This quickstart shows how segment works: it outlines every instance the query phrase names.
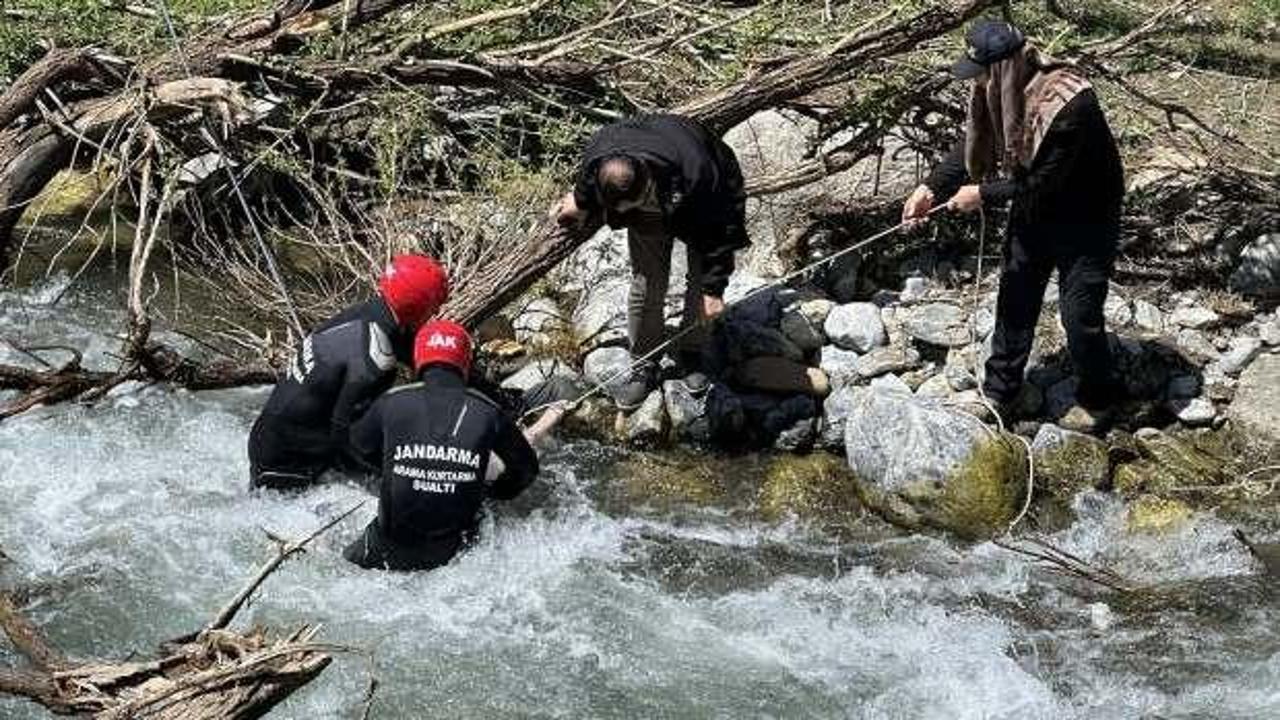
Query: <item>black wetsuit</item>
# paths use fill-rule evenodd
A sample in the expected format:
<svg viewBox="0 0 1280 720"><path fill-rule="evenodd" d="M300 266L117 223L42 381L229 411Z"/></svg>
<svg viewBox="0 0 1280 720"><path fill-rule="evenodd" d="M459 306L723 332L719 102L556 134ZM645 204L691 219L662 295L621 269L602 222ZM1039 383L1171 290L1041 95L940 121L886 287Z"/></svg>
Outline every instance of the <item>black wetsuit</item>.
<svg viewBox="0 0 1280 720"><path fill-rule="evenodd" d="M251 486L281 489L302 487L313 482L324 470L343 463L347 451L349 426L395 379L397 359L407 363L411 359L412 337L400 329L383 299L376 298L350 307L308 335L282 378L278 382L251 431L248 446L251 469Z"/></svg>
<svg viewBox="0 0 1280 720"><path fill-rule="evenodd" d="M655 114L630 118L607 126L598 131L585 148L574 189L575 203L590 215L602 212L597 176L600 163L610 156L625 156L644 161L653 173L668 233L698 252L703 257L702 290L705 295L721 296L734 270L734 251L750 244L745 227L745 204L744 181L736 156L724 142L691 118L669 114ZM625 216L612 224L626 226Z"/></svg>
<svg viewBox="0 0 1280 720"><path fill-rule="evenodd" d="M447 367L427 366L419 382L399 387L381 396L351 430L352 447L361 461L381 471L378 516L343 555L361 567L394 570L424 570L444 565L474 539L484 498L512 499L530 485L538 473L538 457L514 422L483 394L467 388L459 373ZM506 467L492 484L485 481L492 452Z"/></svg>
<svg viewBox="0 0 1280 720"><path fill-rule="evenodd" d="M998 402L1012 401L1021 387L1047 283L1054 268L1059 272L1060 310L1073 364L1079 376L1078 402L1087 407L1105 406L1120 398L1121 386L1114 376L1113 362L1105 330L1104 305L1118 243L1121 207L1124 191L1123 170L1118 149L1095 93L1085 89L1058 111L1029 169L1018 168L1011 178L981 184L980 189L984 205L991 206L1011 201L991 356L986 365L985 393ZM925 182L939 203L950 198L967 178L961 144L940 163Z"/></svg>

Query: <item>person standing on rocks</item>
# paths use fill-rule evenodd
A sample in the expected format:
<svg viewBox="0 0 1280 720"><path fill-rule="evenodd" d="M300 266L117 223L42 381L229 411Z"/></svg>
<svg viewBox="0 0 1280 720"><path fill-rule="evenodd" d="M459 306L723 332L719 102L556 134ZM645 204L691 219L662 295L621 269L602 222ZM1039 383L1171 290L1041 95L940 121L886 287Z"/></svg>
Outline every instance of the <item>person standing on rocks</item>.
<svg viewBox="0 0 1280 720"><path fill-rule="evenodd" d="M251 488L298 489L313 483L325 470L343 463L348 447L348 431L352 422L395 380L397 359L407 364L411 359L414 333L448 298L448 281L445 271L434 259L419 255L403 255L393 258L378 281L379 296L347 308L306 336L283 376L276 385L251 430L248 442Z"/></svg>
<svg viewBox="0 0 1280 720"><path fill-rule="evenodd" d="M1046 286L1054 268L1059 272L1061 316L1078 382L1075 405L1058 421L1062 426L1085 431L1095 430L1108 419L1111 406L1122 396L1104 326L1104 304L1117 250L1124 181L1119 151L1093 88L1075 67L1053 61L1035 50L1016 27L1004 21L982 20L967 33L968 54L951 69L957 77L973 80L964 139L904 202L903 221L920 220L941 197L952 210L968 213L1010 202L991 355L985 366L984 392L1007 417L1017 406Z"/></svg>
<svg viewBox="0 0 1280 720"><path fill-rule="evenodd" d="M475 539L480 509L486 497L513 499L532 483L539 471L538 457L530 442L553 428L565 414L566 404L556 403L524 434L490 398L466 385L471 366L470 337L462 326L450 321L436 320L423 325L414 342L413 358L418 381L386 392L352 428L351 439L356 458L380 475L378 516L343 554L348 560L367 569L428 570L446 564ZM498 470L491 455L502 463Z"/></svg>
<svg viewBox="0 0 1280 720"><path fill-rule="evenodd" d="M732 149L694 119L672 114L657 114L632 118L606 126L597 132L585 148L573 191L567 194L553 211L561 225L579 225L598 218L614 229L626 228L632 273L628 312L628 333L634 366L628 381L614 389L614 401L624 412L637 408L657 385L657 362L639 360L664 342L666 300L674 237L687 245L687 276L682 329L717 316L725 308L722 297L735 266L734 252L750 244L745 227L745 201L743 175ZM695 331L688 335L679 359L686 373L684 382L695 395L706 390L708 381L699 361L706 334Z"/></svg>

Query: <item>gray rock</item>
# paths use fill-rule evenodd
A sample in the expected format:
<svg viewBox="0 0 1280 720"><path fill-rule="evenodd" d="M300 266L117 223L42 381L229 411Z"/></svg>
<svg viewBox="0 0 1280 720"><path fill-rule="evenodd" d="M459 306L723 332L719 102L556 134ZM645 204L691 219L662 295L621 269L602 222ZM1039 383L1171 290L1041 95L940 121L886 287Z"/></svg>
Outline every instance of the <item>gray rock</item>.
<svg viewBox="0 0 1280 720"><path fill-rule="evenodd" d="M866 354L859 357L855 364L855 371L858 376L865 379L874 378L889 372L897 373L913 369L919 366L921 359L919 352L912 348L895 346L877 348Z"/></svg>
<svg viewBox="0 0 1280 720"><path fill-rule="evenodd" d="M835 391L824 400L821 427L818 441L821 447L828 449L844 449L844 422L853 408L855 399L860 393L867 392L865 388L846 386Z"/></svg>
<svg viewBox="0 0 1280 720"><path fill-rule="evenodd" d="M1217 412L1213 403L1206 399L1197 397L1188 399L1172 399L1167 402L1169 410L1175 414L1181 423L1189 427L1196 427L1207 426L1213 423L1217 416Z"/></svg>
<svg viewBox="0 0 1280 720"><path fill-rule="evenodd" d="M622 278L602 279L586 288L570 317L574 334L584 346L589 348L620 341L625 341L627 337L627 308L629 292L629 280Z"/></svg>
<svg viewBox="0 0 1280 720"><path fill-rule="evenodd" d="M833 343L845 349L864 353L885 344L888 338L881 316L879 308L870 303L849 303L834 307L824 322L824 332Z"/></svg>
<svg viewBox="0 0 1280 720"><path fill-rule="evenodd" d="M1228 417L1273 439L1280 439L1280 355L1268 354L1256 359L1241 375L1234 399L1228 409Z"/></svg>
<svg viewBox="0 0 1280 720"><path fill-rule="evenodd" d="M710 421L707 415L707 394L694 398L682 381L668 380L663 383L662 390L665 409L671 424L671 431L677 439L698 442L708 441L711 437Z"/></svg>
<svg viewBox="0 0 1280 720"><path fill-rule="evenodd" d="M1262 352L1263 345L1260 339L1249 337L1237 337L1232 340L1228 349L1218 360L1218 365L1224 374L1231 376L1237 376Z"/></svg>
<svg viewBox="0 0 1280 720"><path fill-rule="evenodd" d="M838 388L853 381L858 377L856 368L859 354L853 351L845 350L834 345L825 345L819 351L819 366L827 375L833 388Z"/></svg>
<svg viewBox="0 0 1280 720"><path fill-rule="evenodd" d="M821 330L822 324L813 322L804 314L797 310L789 310L782 315L780 327L781 332L800 349L807 353L821 348L825 344L826 339Z"/></svg>
<svg viewBox="0 0 1280 720"><path fill-rule="evenodd" d="M900 295L900 301L904 303L912 303L924 300L928 293L929 287L929 283L927 279L922 277L914 276L908 278L904 281L903 288Z"/></svg>
<svg viewBox="0 0 1280 720"><path fill-rule="evenodd" d="M573 382L581 382L581 376L571 367L557 360L541 360L529 364L501 382L501 388L526 392L539 385L553 378L564 378Z"/></svg>
<svg viewBox="0 0 1280 720"><path fill-rule="evenodd" d="M769 285L770 281L763 277L744 271L738 271L731 276L723 297L726 304L740 306L744 298L749 295L756 297L764 295L770 295L776 299L776 292L770 293L765 291L755 292L761 287Z"/></svg>
<svg viewBox="0 0 1280 720"><path fill-rule="evenodd" d="M960 307L946 303L930 303L901 309L899 316L904 331L913 339L932 345L946 347L960 347L969 343L971 339L966 314Z"/></svg>
<svg viewBox="0 0 1280 720"><path fill-rule="evenodd" d="M1266 346L1273 347L1280 346L1280 318L1272 317L1271 319L1260 321L1258 330L1260 338Z"/></svg>
<svg viewBox="0 0 1280 720"><path fill-rule="evenodd" d="M1204 329L1216 325L1220 320L1220 316L1212 310L1201 306L1182 307L1174 311L1170 318L1173 323L1183 328L1196 329Z"/></svg>
<svg viewBox="0 0 1280 720"><path fill-rule="evenodd" d="M1236 292L1263 297L1272 297L1280 295L1280 233L1269 233L1261 236L1242 251L1239 263L1229 279L1229 286Z"/></svg>
<svg viewBox="0 0 1280 720"><path fill-rule="evenodd" d="M1041 425L1031 445L1036 468L1038 483L1056 495L1069 495L1082 490L1104 486L1110 478L1110 467L1106 442L1090 435L1063 429L1049 422Z"/></svg>
<svg viewBox="0 0 1280 720"><path fill-rule="evenodd" d="M1165 329L1165 320L1163 312L1155 305L1139 298L1133 302L1133 318L1136 325L1143 330L1153 333L1163 333Z"/></svg>
<svg viewBox="0 0 1280 720"><path fill-rule="evenodd" d="M596 349L587 354L583 363L583 376L593 386L604 384L608 390L614 390L629 381L629 370L632 362L630 351L623 347L610 346Z"/></svg>
<svg viewBox="0 0 1280 720"><path fill-rule="evenodd" d="M870 389L879 392L902 395L913 395L913 391L907 383L897 376L892 374L886 374L872 380L868 385Z"/></svg>
<svg viewBox="0 0 1280 720"><path fill-rule="evenodd" d="M629 443L637 445L651 445L660 442L663 437L667 418L665 410L663 394L662 390L654 390L646 398L640 407L626 418L624 428L624 437Z"/></svg>
<svg viewBox="0 0 1280 720"><path fill-rule="evenodd" d="M925 399L932 399L939 400L947 398L955 392L952 388L951 383L945 372L941 372L932 376L920 385L915 392L916 396Z"/></svg>
<svg viewBox="0 0 1280 720"><path fill-rule="evenodd" d="M1220 368L1215 363L1206 368L1203 375L1203 385L1202 394L1214 402L1225 403L1231 402L1235 397L1238 381L1222 373Z"/></svg>
<svg viewBox="0 0 1280 720"><path fill-rule="evenodd" d="M1177 346L1191 359L1202 365L1217 358L1219 354L1217 349L1200 331L1185 329L1179 332L1176 337Z"/></svg>
<svg viewBox="0 0 1280 720"><path fill-rule="evenodd" d="M850 467L861 481L884 491L897 492L921 482L944 483L988 435L984 427L967 416L903 395L868 390L858 393L844 423L846 456Z"/></svg>
<svg viewBox="0 0 1280 720"><path fill-rule="evenodd" d="M542 297L530 301L512 323L517 340L528 345L544 344L550 341L552 333L563 330L567 325L566 319L556 302L550 298Z"/></svg>
<svg viewBox="0 0 1280 720"><path fill-rule="evenodd" d="M992 334L995 324L995 314L992 309L984 307L980 307L976 312L973 318L972 325L975 334L978 340L985 340Z"/></svg>
<svg viewBox="0 0 1280 720"><path fill-rule="evenodd" d="M797 311L817 327L821 328L836 303L828 299L820 297L801 299L791 304L787 309Z"/></svg>
<svg viewBox="0 0 1280 720"><path fill-rule="evenodd" d="M1166 397L1169 399L1188 399L1196 397L1200 392L1202 385L1200 378L1195 375L1189 374L1179 374L1171 377L1166 388Z"/></svg>
<svg viewBox="0 0 1280 720"><path fill-rule="evenodd" d="M1134 312L1128 300L1116 293L1109 293L1104 304L1104 315L1108 324L1114 327L1120 327L1128 325L1133 319Z"/></svg>

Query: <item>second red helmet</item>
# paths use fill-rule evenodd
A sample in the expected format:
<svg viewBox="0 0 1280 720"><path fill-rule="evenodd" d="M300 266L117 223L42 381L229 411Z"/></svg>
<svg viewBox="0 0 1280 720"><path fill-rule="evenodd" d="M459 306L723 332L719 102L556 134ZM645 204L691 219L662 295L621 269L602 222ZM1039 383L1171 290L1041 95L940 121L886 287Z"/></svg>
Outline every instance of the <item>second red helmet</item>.
<svg viewBox="0 0 1280 720"><path fill-rule="evenodd" d="M394 257L386 267L378 283L379 291L401 326L411 329L419 327L438 311L448 298L448 282L446 273L442 266L428 256L408 254Z"/></svg>
<svg viewBox="0 0 1280 720"><path fill-rule="evenodd" d="M414 366L415 372L430 364L437 363L449 365L459 370L465 378L468 374L471 362L471 339L465 328L456 322L445 320L434 320L425 324L418 330L414 344Z"/></svg>

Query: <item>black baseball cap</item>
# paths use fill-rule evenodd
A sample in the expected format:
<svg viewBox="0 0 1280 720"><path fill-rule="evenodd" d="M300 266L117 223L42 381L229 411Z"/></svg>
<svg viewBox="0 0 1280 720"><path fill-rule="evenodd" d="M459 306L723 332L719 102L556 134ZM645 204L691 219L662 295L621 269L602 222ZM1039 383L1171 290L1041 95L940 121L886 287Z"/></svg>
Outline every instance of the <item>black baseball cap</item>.
<svg viewBox="0 0 1280 720"><path fill-rule="evenodd" d="M1025 45L1026 37L1015 27L1006 21L990 19L983 19L971 26L966 35L967 55L952 66L952 72L958 79L970 79L979 75L988 67L994 63L1009 57Z"/></svg>

